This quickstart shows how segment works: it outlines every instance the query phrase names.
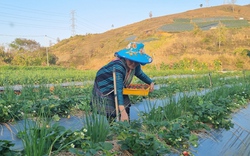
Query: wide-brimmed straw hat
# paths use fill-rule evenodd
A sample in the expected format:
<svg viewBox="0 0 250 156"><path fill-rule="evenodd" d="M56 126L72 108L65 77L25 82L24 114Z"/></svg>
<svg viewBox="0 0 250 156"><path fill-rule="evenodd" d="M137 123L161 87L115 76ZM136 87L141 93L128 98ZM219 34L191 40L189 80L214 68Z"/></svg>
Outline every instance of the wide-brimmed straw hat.
<svg viewBox="0 0 250 156"><path fill-rule="evenodd" d="M115 53L115 55L121 58L123 58L136 62L141 63L139 64L144 65L152 62L152 58L148 55L145 53L144 48L144 44L142 43L133 42L129 43L127 47Z"/></svg>

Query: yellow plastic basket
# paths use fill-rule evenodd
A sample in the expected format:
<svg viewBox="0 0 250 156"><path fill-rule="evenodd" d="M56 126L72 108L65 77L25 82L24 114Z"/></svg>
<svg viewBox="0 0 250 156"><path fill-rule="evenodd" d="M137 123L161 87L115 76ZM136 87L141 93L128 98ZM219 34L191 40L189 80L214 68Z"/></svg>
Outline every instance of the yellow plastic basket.
<svg viewBox="0 0 250 156"><path fill-rule="evenodd" d="M149 85L145 84L130 84L128 87L123 89L123 94L126 95L136 95L147 96L149 93Z"/></svg>

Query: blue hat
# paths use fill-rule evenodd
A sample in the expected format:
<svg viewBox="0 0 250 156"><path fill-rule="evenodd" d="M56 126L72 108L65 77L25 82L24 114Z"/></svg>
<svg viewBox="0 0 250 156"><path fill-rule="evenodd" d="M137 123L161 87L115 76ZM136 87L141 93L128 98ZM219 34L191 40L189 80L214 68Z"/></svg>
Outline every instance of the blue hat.
<svg viewBox="0 0 250 156"><path fill-rule="evenodd" d="M144 49L144 45L143 43L131 42L131 44L130 42L126 48L119 51L114 54L118 56L119 57L124 58L132 61L140 63L142 65L144 65L152 62L152 58L146 54L145 53Z"/></svg>

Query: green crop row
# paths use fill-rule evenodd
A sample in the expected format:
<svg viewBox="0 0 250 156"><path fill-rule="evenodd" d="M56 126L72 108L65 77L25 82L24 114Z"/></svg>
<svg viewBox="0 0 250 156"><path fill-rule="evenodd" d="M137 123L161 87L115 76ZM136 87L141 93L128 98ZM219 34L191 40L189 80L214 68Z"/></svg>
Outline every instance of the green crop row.
<svg viewBox="0 0 250 156"><path fill-rule="evenodd" d="M200 29L204 30L208 30L212 28L212 27L216 27L219 23L220 22L224 24L226 26L224 27L233 28L249 27L250 25L248 21L246 20L237 20L231 17L221 17L217 18L213 18L195 19L176 19L175 18L174 23L164 25L158 29L169 32L175 32L190 31L194 29L194 22Z"/></svg>
<svg viewBox="0 0 250 156"><path fill-rule="evenodd" d="M4 91L0 93L0 122L5 123L14 122L23 119L28 125L30 120L34 121L35 125L31 131L28 126L19 130L18 137L21 138L25 146L23 151L12 151L10 147L13 146L9 141L0 140L0 152L7 154L13 153L27 156L36 155L56 155L62 151L77 155L115 155L120 154L125 151L133 155L162 155L172 152L180 154L184 151L192 155L190 148L198 146L198 133L208 131L212 128L221 128L228 129L233 126L229 115L247 104L250 98L249 82L250 78L250 73L247 71L239 72L217 73L211 73L195 75L174 75L171 77L164 77L166 73L158 71L157 77L154 77L154 81L162 87L151 93L147 97L131 96L132 101L136 103L144 98L147 102L145 106L146 112L139 111L139 119L129 122L116 122L108 123L105 116L101 116L94 111L90 111L90 106L89 106L92 84L87 84L83 86L70 86L66 87L58 86L49 87L41 85L37 88L32 85L27 85L19 92L14 92L7 84ZM75 131L67 130L63 127L56 124L52 124L64 117L70 118L73 115L79 114L81 112L87 116L81 121L86 123L83 128ZM162 105L158 106L151 99L158 99L163 101ZM115 142L119 146L121 150L113 150ZM211 90L205 94L199 94L207 89Z"/></svg>
<svg viewBox="0 0 250 156"><path fill-rule="evenodd" d="M30 67L10 66L0 66L0 86L9 85L15 85L36 84L47 84L51 83L56 84L67 82L72 82L92 80L94 79L95 73L97 71L88 70L84 71L80 70L66 68L56 67Z"/></svg>

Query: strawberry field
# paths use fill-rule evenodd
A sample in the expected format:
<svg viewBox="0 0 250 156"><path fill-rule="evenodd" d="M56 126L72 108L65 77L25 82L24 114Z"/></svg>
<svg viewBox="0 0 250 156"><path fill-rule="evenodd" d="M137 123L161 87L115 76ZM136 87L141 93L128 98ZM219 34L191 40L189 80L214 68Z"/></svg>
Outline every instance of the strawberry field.
<svg viewBox="0 0 250 156"><path fill-rule="evenodd" d="M137 111L138 118L134 119L129 122L117 122L109 123L105 117L90 109L89 105L94 76L96 71L80 71L73 69L68 69L53 67L0 67L0 124L0 153L7 155L25 155L29 156L40 155L136 155L164 155L168 154L189 155L197 155L195 148L199 147L199 140L202 135L210 132L208 131L223 129L228 130L234 126L231 115L247 106L249 102L250 94L249 87L250 71L220 72L211 71L195 73L186 71L181 73L176 71L145 71L149 76L153 78L158 88L147 96L130 96L135 107L140 102L144 101L143 110L139 109ZM63 120L69 120L76 117L83 123L82 127L75 129L69 129L58 123ZM6 132L2 132L4 128L21 140L23 147L21 150L16 150L11 138L7 140L2 139ZM133 83L139 86L143 86L142 82L134 78ZM21 121L21 126L17 126L15 131L12 127ZM14 90L16 85L21 86L19 90ZM159 99L162 104L156 104Z"/></svg>

